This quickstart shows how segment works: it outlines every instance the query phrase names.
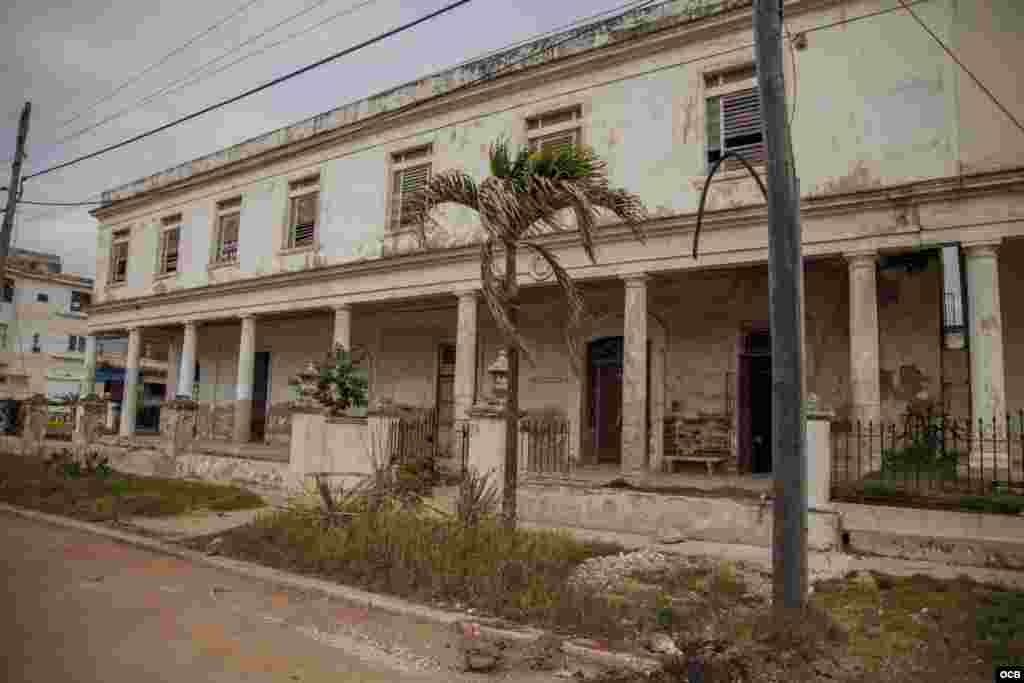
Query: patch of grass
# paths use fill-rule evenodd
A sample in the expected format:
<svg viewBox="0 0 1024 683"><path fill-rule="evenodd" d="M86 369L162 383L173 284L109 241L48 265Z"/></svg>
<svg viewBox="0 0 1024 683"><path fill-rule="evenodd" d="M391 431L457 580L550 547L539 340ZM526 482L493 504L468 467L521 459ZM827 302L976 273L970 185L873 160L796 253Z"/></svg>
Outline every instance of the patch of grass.
<svg viewBox="0 0 1024 683"><path fill-rule="evenodd" d="M50 466L41 461L6 454L0 456L0 500L16 505L92 521L103 521L134 516L172 516L200 509L223 511L261 507L264 503L259 496L239 487L184 480L134 476L107 470L98 470L94 475L65 467L66 462Z"/></svg>
<svg viewBox="0 0 1024 683"><path fill-rule="evenodd" d="M254 523L223 534L222 553L292 571L319 576L373 590L431 602L457 602L512 621L536 623L556 630L582 627L595 636L614 638L624 634L619 621L626 607L609 597L568 586L568 580L576 565L591 557L622 552L619 545L579 541L565 532L520 529L511 534L503 530L498 519L484 518L475 526L466 526L453 519L428 515L400 507L388 507L352 516L347 523L329 527L310 525L308 516L294 509L261 514Z"/></svg>

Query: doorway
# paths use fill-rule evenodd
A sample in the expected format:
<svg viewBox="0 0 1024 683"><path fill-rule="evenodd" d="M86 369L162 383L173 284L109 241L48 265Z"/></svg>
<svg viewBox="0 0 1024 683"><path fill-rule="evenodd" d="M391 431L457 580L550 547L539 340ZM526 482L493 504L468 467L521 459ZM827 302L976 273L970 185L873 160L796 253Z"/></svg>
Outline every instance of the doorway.
<svg viewBox="0 0 1024 683"><path fill-rule="evenodd" d="M622 400L623 361L624 338L619 336L596 339L588 345L588 360L590 395L590 427L593 438L592 445L596 463L621 463Z"/></svg>
<svg viewBox="0 0 1024 683"><path fill-rule="evenodd" d="M441 457L449 457L453 452L453 441L455 414L454 410L455 406L454 393L456 353L456 346L452 344L441 344L439 348L436 383L437 441L438 452Z"/></svg>
<svg viewBox="0 0 1024 683"><path fill-rule="evenodd" d="M772 472L771 444L772 440L772 381L771 336L768 330L763 329L748 332L744 337L739 362L740 387L739 426L739 462L741 470L755 474L768 474Z"/></svg>
<svg viewBox="0 0 1024 683"><path fill-rule="evenodd" d="M266 433L267 417L269 398L270 360L270 352L256 352L254 362L253 388L251 426L250 436L253 441L260 442L264 441Z"/></svg>

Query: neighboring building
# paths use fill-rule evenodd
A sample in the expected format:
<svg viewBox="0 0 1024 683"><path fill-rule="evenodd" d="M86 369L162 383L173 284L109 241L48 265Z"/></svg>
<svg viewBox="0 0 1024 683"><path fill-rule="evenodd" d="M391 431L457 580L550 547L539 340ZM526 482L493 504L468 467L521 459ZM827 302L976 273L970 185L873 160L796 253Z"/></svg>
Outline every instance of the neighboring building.
<svg viewBox="0 0 1024 683"><path fill-rule="evenodd" d="M405 200L431 173L459 167L481 180L488 174L487 147L503 134L517 145L589 144L608 162L612 184L638 192L652 212L645 245L621 225L605 225L592 266L573 235L540 237L582 286L591 312L583 377L573 376L558 324L565 310L548 273L526 254L520 256L523 305L519 319L538 361L522 367L521 399L524 409L561 409L573 423L572 446L584 462L620 463L627 472L658 466L684 443L692 418L726 423L737 467L743 471L770 471L770 352L766 208L753 180L731 167L712 183L698 259L690 256L698 198L710 164L725 150L740 149L757 164L763 158L750 3L730 1L722 12L691 12L695 3L674 1L630 11L577 36L555 35L388 91L108 192L99 208L97 298L88 327L93 334L130 334L129 367L146 343L171 343L169 395L182 392L200 399L200 435L241 441L286 439L291 378L336 340L363 352L372 398L438 408L447 429L488 389L486 372L502 343L479 298L479 224L470 211L448 207L425 249L416 245ZM795 47L784 52L802 200L807 390L845 419L892 419L916 402L935 402L963 416L990 419L1024 405L1024 305L1011 294L1024 288L1024 136L903 10L888 3L853 0L791 0L785 22ZM1004 65L1020 62L1024 20L1015 0L970 3L936 0L915 8L1017 117L1024 120L1024 80ZM122 434L134 431L130 414L121 422Z"/></svg>
<svg viewBox="0 0 1024 683"><path fill-rule="evenodd" d="M63 272L60 256L14 248L7 261L6 276L0 300L0 397L22 399L37 393L53 398L78 394L83 377L87 330L86 311L91 302L93 280Z"/></svg>

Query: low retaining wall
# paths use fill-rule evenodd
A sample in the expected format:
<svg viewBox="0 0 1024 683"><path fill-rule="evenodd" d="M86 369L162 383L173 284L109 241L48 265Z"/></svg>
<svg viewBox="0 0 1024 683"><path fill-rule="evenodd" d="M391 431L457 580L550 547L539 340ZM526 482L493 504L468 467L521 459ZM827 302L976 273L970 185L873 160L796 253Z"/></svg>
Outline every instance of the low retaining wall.
<svg viewBox="0 0 1024 683"><path fill-rule="evenodd" d="M694 540L770 547L772 543L772 505L729 498L693 497L550 483L530 483L521 486L518 495L519 518L528 522L577 527L590 530L649 535L655 543ZM837 548L840 540L836 512L811 510L808 519L808 546L815 550L829 550Z"/></svg>
<svg viewBox="0 0 1024 683"><path fill-rule="evenodd" d="M957 565L1024 570L1024 516L963 512L841 503L834 505L840 515L840 529L849 551L912 560L934 561Z"/></svg>

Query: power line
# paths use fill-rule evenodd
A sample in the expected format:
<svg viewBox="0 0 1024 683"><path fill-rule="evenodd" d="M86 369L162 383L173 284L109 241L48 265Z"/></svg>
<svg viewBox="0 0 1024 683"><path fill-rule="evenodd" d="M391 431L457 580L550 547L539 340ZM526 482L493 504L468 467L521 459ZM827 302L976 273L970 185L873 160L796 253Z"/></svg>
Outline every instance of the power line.
<svg viewBox="0 0 1024 683"><path fill-rule="evenodd" d="M1024 134L1024 126L994 94L954 53L938 35L931 30L904 0L897 0L900 4L916 21L975 83L989 98L1015 125Z"/></svg>
<svg viewBox="0 0 1024 683"><path fill-rule="evenodd" d="M173 95L187 88L207 80L239 64L277 47L364 7L379 0L367 0L338 12L307 28L293 33L277 41L264 46L213 70L202 73L207 67L220 61L225 57L237 51L243 46L260 38L284 24L327 1L323 0L288 18L203 64L177 79L130 105L78 131L55 141L51 144L61 144L75 139L141 108L158 98ZM633 0L633 1L574 21L533 37L482 54L461 62L450 68L454 68L557 33L605 15L612 14L637 5L641 6L650 4L656 0ZM189 77L199 74L195 79Z"/></svg>
<svg viewBox="0 0 1024 683"><path fill-rule="evenodd" d="M162 96L167 96L181 91L190 86L203 81L238 63L289 40L303 33L298 32L277 43L271 44L225 66L206 74L201 73L207 68L280 27L326 4L330 0L318 0L318 1L280 21L256 35L223 52L216 57L192 69L183 76L168 83L133 103L75 132L56 140L52 144L57 145L73 140L146 105ZM368 0L334 15L307 30L310 30L378 0ZM197 74L202 74L198 78L187 80Z"/></svg>
<svg viewBox="0 0 1024 683"><path fill-rule="evenodd" d="M484 117L511 111L594 88L612 84L751 49L755 43L750 42L710 54L648 69L644 71L573 89L539 97L533 100L508 106L502 109L454 121L444 125L361 147L348 153L363 152L417 137L427 133L435 132L451 126L469 123ZM899 11L901 7L892 7L804 29L805 34L836 27ZM532 59L537 53L533 53L520 60L511 63L491 74L467 82L447 92L452 93L494 78L511 68ZM110 150L105 148L58 166L26 177L35 177L104 153ZM175 125L171 123L110 147L115 149ZM584 33L577 33L551 46L544 46L545 50L580 37ZM46 212L32 217L24 222L32 222L54 214L54 212ZM393 114L418 104L414 102L389 112ZM189 116L194 117L218 107L218 104ZM914 0L911 5L921 4L930 0ZM644 0L641 6L648 4L656 0ZM270 87L268 83L260 88ZM245 92L237 98L245 97ZM417 21L427 20L429 16Z"/></svg>
<svg viewBox="0 0 1024 683"><path fill-rule="evenodd" d="M53 172L95 157L125 146L243 99L286 81L392 36L405 31L419 24L451 11L471 1L472 0L457 0L440 9L348 48L333 54L325 58L232 97L175 120L151 130L85 155L80 156L52 167L25 176L26 180Z"/></svg>
<svg viewBox="0 0 1024 683"><path fill-rule="evenodd" d="M39 206L69 207L88 206L93 206L103 203L100 201L89 201L67 202L47 202L24 200L18 200L18 204L25 204Z"/></svg>
<svg viewBox="0 0 1024 683"><path fill-rule="evenodd" d="M99 105L111 99L127 87L138 81L147 74L158 68L174 57L179 54L198 41L216 30L231 20L245 12L250 6L262 0L247 0L231 13L190 38L184 43L162 57L157 61L123 82L112 91L103 97L99 98L84 109L58 124L58 130L83 116L88 112L93 110Z"/></svg>

